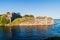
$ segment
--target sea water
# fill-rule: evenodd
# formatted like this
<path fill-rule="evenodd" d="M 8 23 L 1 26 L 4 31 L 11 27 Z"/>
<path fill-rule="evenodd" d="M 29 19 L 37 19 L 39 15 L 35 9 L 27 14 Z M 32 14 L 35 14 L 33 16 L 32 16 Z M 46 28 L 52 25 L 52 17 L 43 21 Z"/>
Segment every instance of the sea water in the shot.
<path fill-rule="evenodd" d="M 12 27 L 11 32 L 11 36 L 12 34 L 11 38 L 8 34 L 9 34 L 9 30 L 8 32 L 9 29 L 4 31 L 4 26 L 3 28 L 2 26 L 3 30 L 0 31 L 0 40 L 43 40 L 50 37 L 60 37 L 60 20 L 58 19 L 55 20 L 56 24 L 51 26 L 16 26 Z M 10 38 L 9 39 L 9 37 L 10 37 Z"/>

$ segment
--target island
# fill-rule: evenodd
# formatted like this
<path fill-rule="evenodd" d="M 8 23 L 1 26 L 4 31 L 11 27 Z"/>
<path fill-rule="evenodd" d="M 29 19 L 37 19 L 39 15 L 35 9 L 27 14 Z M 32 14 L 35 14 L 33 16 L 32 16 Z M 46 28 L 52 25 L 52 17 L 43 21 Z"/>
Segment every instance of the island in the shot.
<path fill-rule="evenodd" d="M 48 25 L 46 26 L 50 25 L 54 25 L 55 23 L 54 19 L 50 17 L 44 16 L 39 16 L 35 17 L 32 15 L 27 15 L 27 14 L 23 16 L 21 16 L 19 12 L 15 13 L 16 12 L 9 13 L 11 12 L 8 12 L 5 14 L 0 15 L 0 26 L 1 24 L 8 25 L 14 25 L 27 26 L 31 26 L 38 25 L 39 26 L 44 25 Z"/>

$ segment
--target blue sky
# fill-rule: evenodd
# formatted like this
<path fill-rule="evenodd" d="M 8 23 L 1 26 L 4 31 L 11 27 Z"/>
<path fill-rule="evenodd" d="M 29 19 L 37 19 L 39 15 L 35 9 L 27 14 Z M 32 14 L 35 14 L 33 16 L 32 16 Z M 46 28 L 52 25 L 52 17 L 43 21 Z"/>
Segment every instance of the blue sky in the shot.
<path fill-rule="evenodd" d="M 20 15 L 31 14 L 35 16 L 46 16 L 58 19 L 59 17 L 60 19 L 60 0 L 0 0 L 0 14 L 8 12 L 20 12 L 22 14 Z"/>

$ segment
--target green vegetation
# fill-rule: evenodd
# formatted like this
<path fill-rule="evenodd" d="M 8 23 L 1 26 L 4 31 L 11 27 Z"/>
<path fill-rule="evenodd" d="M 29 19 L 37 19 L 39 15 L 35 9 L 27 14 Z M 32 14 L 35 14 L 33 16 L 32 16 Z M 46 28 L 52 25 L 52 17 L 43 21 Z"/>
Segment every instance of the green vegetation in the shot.
<path fill-rule="evenodd" d="M 15 15 L 12 15 L 12 19 L 10 17 L 11 17 L 11 16 L 8 16 L 14 13 L 7 12 L 6 14 L 2 14 L 2 15 L 0 15 L 0 24 L 4 25 L 4 24 L 19 24 L 25 22 L 33 23 L 34 22 L 34 16 L 33 15 L 24 15 L 24 16 L 22 16 L 20 15 L 20 13 L 16 13 L 14 12 Z M 16 15 L 18 15 L 17 17 Z M 11 20 L 13 20 L 12 22 Z M 21 16 L 21 17 L 20 17 Z M 15 18 L 14 18 L 15 17 Z M 10 19 L 9 18 L 10 18 Z M 13 20 L 14 19 L 14 20 Z"/>
<path fill-rule="evenodd" d="M 31 23 L 34 22 L 34 18 L 30 17 L 24 17 L 22 18 L 18 18 L 14 20 L 11 24 L 18 24 L 22 23 L 27 22 Z"/>
<path fill-rule="evenodd" d="M 11 21 L 11 24 L 20 24 L 23 20 L 20 18 L 15 19 L 12 23 Z"/>
<path fill-rule="evenodd" d="M 6 19 L 6 15 L 2 15 L 1 17 L 0 15 L 0 24 L 8 24 L 9 22 L 10 21 Z"/>
<path fill-rule="evenodd" d="M 15 25 L 15 24 L 28 23 L 34 23 L 35 22 L 35 18 L 33 15 L 27 15 L 21 16 L 19 12 L 18 13 L 12 12 L 14 13 L 7 12 L 6 14 L 0 15 L 0 24 L 6 25 L 4 24 L 10 24 L 11 26 L 11 24 Z M 45 19 L 47 17 L 42 17 L 38 16 L 40 17 L 36 17 L 37 18 Z M 52 20 L 52 18 L 48 17 L 48 20 Z"/>
<path fill-rule="evenodd" d="M 32 15 L 25 15 L 22 17 L 33 17 L 34 19 L 34 16 Z"/>

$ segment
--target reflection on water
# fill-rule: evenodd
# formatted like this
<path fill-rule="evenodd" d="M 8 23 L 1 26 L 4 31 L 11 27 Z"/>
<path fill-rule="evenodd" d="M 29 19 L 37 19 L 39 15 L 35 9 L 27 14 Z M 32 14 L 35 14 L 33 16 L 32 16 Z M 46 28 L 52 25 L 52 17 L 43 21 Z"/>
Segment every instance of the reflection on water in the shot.
<path fill-rule="evenodd" d="M 13 29 L 12 28 L 13 34 L 12 32 L 13 36 L 13 40 L 22 39 L 42 39 L 47 38 L 48 34 L 48 32 L 50 32 L 51 35 L 50 29 L 48 28 L 52 28 L 52 26 L 48 27 L 49 26 L 22 26 L 24 27 L 18 26 L 16 27 L 15 25 Z M 48 30 L 50 31 L 46 31 Z"/>
<path fill-rule="evenodd" d="M 35 40 L 39 40 L 42 39 L 40 40 L 50 37 L 60 36 L 60 21 L 59 20 L 55 20 L 57 24 L 50 26 L 12 26 L 13 27 L 10 26 L 1 26 L 0 29 L 0 40 L 26 40 L 24 39 L 29 40 L 33 40 L 31 39 Z M 11 27 L 11 29 L 9 28 Z"/>

